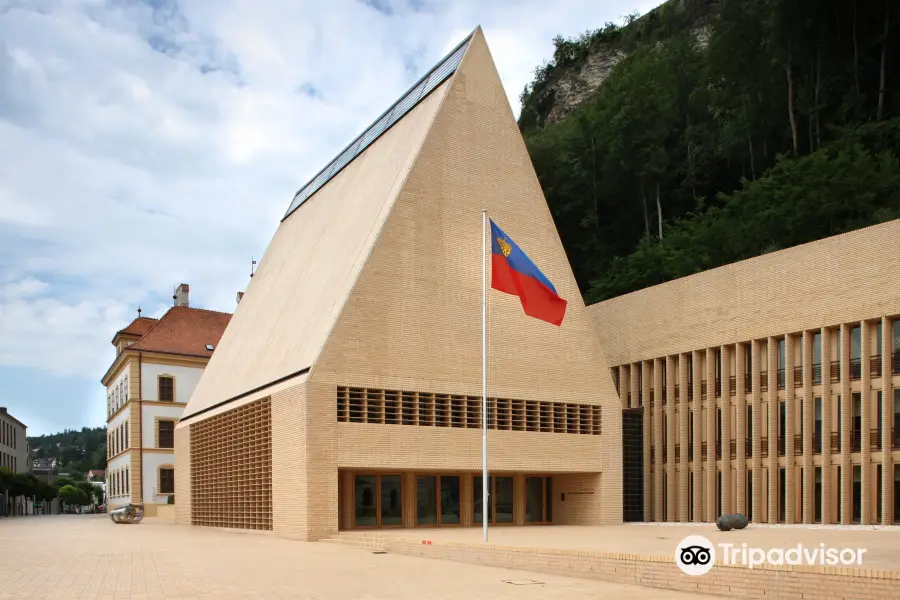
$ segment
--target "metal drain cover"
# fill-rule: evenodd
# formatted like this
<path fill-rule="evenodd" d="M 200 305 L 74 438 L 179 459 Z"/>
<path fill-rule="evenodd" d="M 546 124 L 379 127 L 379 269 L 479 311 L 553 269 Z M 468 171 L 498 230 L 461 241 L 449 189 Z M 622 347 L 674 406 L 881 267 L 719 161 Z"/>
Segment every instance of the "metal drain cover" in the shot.
<path fill-rule="evenodd" d="M 377 550 L 372 552 L 374 554 L 387 554 L 387 552 L 382 550 Z"/>
<path fill-rule="evenodd" d="M 535 585 L 542 584 L 545 582 L 542 582 L 530 579 L 518 579 L 516 580 L 501 580 L 505 583 L 516 585 Z"/>

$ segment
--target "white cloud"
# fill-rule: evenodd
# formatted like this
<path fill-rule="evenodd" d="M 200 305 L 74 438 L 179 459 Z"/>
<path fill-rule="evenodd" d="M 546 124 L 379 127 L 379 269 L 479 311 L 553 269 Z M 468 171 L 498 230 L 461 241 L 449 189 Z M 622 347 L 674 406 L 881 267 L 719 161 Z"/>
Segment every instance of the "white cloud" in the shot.
<path fill-rule="evenodd" d="M 535 0 L 484 1 L 382 0 L 289 1 L 211 0 L 0 0 L 0 347 L 0 367 L 33 367 L 54 375 L 78 375 L 97 381 L 113 357 L 109 341 L 134 316 L 137 305 L 158 313 L 178 282 L 190 282 L 194 303 L 225 311 L 233 310 L 235 292 L 246 285 L 251 256 L 260 257 L 294 193 L 418 77 L 476 26 L 481 23 L 516 114 L 519 94 L 537 65 L 551 56 L 554 35 L 576 35 L 645 5 L 593 0 L 569 0 L 554 6 Z M 97 402 L 96 397 L 64 401 Z"/>

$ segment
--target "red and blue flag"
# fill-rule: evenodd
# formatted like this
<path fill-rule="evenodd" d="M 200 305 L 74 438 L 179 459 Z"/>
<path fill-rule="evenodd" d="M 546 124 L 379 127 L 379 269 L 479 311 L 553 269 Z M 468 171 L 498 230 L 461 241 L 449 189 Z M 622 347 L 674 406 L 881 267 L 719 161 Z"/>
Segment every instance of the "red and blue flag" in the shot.
<path fill-rule="evenodd" d="M 492 288 L 519 297 L 525 313 L 530 316 L 558 326 L 562 323 L 568 302 L 559 296 L 554 286 L 521 249 L 491 220 L 491 238 Z"/>

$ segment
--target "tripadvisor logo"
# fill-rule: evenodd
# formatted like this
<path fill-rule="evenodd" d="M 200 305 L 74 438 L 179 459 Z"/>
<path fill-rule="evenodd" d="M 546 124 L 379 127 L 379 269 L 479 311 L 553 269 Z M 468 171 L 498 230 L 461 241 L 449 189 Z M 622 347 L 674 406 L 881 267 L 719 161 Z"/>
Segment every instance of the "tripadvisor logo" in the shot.
<path fill-rule="evenodd" d="M 716 554 L 715 546 L 705 537 L 697 535 L 692 535 L 683 539 L 676 548 L 674 557 L 676 565 L 686 574 L 692 576 L 703 575 L 709 572 L 715 564 Z"/>
<path fill-rule="evenodd" d="M 718 547 L 719 564 L 727 566 L 744 566 L 752 569 L 766 564 L 776 566 L 787 565 L 834 566 L 861 566 L 867 549 L 861 548 L 833 548 L 820 544 L 816 547 L 805 547 L 801 544 L 788 548 L 772 548 L 767 550 L 760 548 L 750 547 L 745 543 L 738 546 L 732 543 L 720 543 Z M 687 575 L 695 576 L 707 574 L 717 562 L 717 550 L 715 545 L 703 536 L 692 535 L 683 539 L 675 549 L 674 557 L 676 565 Z"/>

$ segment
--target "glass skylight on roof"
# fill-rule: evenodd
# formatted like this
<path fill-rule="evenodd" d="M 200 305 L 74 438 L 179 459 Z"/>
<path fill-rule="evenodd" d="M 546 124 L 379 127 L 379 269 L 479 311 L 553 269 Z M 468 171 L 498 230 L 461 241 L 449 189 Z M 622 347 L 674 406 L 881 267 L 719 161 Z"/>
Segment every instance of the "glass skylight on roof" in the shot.
<path fill-rule="evenodd" d="M 310 181 L 296 193 L 283 219 L 285 219 L 383 134 L 387 131 L 456 71 L 471 38 L 471 34 L 415 84 L 404 95 L 348 146 Z"/>

